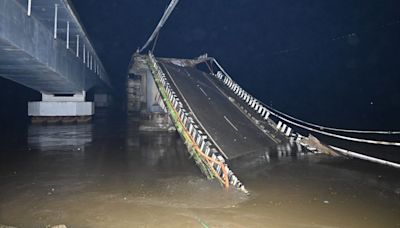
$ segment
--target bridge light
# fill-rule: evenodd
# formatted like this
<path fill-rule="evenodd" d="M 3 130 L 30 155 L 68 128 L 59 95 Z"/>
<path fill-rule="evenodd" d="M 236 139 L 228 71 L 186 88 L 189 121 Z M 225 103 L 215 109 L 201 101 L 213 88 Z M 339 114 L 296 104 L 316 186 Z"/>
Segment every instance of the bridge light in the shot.
<path fill-rule="evenodd" d="M 27 15 L 27 16 L 31 16 L 32 1 L 33 0 L 28 0 Z"/>
<path fill-rule="evenodd" d="M 90 70 L 94 69 L 93 68 L 93 54 L 90 54 Z"/>
<path fill-rule="evenodd" d="M 67 21 L 67 27 L 66 42 L 66 49 L 69 49 L 70 47 L 70 33 L 69 35 L 70 31 L 70 23 L 71 22 Z"/>
<path fill-rule="evenodd" d="M 58 4 L 55 4 L 54 20 L 54 39 L 57 39 L 57 35 L 58 19 Z"/>
<path fill-rule="evenodd" d="M 87 45 L 83 44 L 83 53 L 82 51 L 83 58 L 83 62 L 85 65 L 86 61 L 86 46 Z"/>
<path fill-rule="evenodd" d="M 86 67 L 89 68 L 90 66 L 90 53 L 88 49 L 87 54 L 87 58 Z"/>
<path fill-rule="evenodd" d="M 80 58 L 79 57 L 79 44 L 80 38 L 79 40 L 79 35 L 76 35 L 76 57 Z"/>

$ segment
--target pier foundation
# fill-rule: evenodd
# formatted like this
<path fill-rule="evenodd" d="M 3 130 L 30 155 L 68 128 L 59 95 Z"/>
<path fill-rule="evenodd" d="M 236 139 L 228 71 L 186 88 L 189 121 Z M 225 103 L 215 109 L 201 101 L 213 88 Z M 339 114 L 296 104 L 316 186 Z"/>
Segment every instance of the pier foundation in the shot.
<path fill-rule="evenodd" d="M 153 76 L 145 60 L 141 58 L 141 56 L 134 55 L 135 60 L 130 67 L 127 85 L 127 110 L 128 114 L 136 114 L 140 116 L 140 120 L 139 131 L 175 131 L 174 125 L 170 118 L 167 110 L 153 78 Z"/>
<path fill-rule="evenodd" d="M 93 102 L 86 102 L 85 99 L 86 95 L 84 91 L 80 93 L 72 94 L 64 94 L 60 95 L 48 94 L 42 93 L 42 101 L 36 101 L 28 103 L 28 116 L 31 117 L 33 123 L 41 123 L 46 122 L 46 123 L 69 122 L 86 122 L 90 121 L 95 111 Z"/>

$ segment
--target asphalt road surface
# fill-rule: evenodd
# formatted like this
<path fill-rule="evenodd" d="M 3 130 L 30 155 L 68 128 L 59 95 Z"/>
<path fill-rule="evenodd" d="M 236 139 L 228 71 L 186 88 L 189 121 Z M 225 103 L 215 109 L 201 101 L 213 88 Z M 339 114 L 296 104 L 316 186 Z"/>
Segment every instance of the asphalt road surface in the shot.
<path fill-rule="evenodd" d="M 236 106 L 232 102 L 229 97 L 220 90 L 210 77 L 213 77 L 195 68 L 180 67 L 170 63 L 162 63 L 161 65 L 170 83 L 174 86 L 177 93 L 190 109 L 190 110 L 205 129 L 209 135 L 226 156 L 229 159 L 233 159 L 249 153 L 260 153 L 268 151 L 270 147 L 275 147 L 276 143 L 266 134 L 262 131 Z"/>

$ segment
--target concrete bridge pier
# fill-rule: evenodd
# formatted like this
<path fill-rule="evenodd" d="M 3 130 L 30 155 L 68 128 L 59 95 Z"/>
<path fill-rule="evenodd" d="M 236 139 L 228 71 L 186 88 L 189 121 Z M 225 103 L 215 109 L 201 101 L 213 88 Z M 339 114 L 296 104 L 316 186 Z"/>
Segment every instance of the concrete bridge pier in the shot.
<path fill-rule="evenodd" d="M 175 129 L 174 125 L 170 118 L 160 93 L 155 82 L 151 71 L 142 56 L 134 55 L 131 64 L 127 84 L 127 110 L 129 114 L 139 113 L 141 121 L 140 123 L 139 130 L 144 131 L 174 131 Z"/>
<path fill-rule="evenodd" d="M 174 131 L 175 129 L 171 120 L 169 116 L 161 96 L 155 83 L 152 75 L 150 71 L 146 71 L 145 77 L 142 77 L 143 96 L 144 106 L 143 105 L 140 113 L 142 120 L 139 129 L 142 131 Z"/>
<path fill-rule="evenodd" d="M 78 93 L 72 94 L 52 94 L 42 93 L 42 101 L 36 101 L 28 103 L 28 116 L 31 117 L 33 123 L 60 123 L 58 122 L 67 123 L 82 122 L 86 122 L 90 121 L 95 112 L 94 103 L 85 101 L 87 92 L 83 91 Z"/>

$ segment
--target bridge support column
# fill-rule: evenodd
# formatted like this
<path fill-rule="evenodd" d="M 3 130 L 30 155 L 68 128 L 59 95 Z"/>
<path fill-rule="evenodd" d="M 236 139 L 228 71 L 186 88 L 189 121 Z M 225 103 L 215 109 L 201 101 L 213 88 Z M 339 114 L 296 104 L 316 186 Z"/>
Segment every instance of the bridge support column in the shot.
<path fill-rule="evenodd" d="M 141 110 L 141 123 L 138 130 L 145 131 L 174 131 L 175 129 L 173 123 L 169 117 L 167 110 L 154 80 L 151 72 L 148 70 L 143 78 L 142 85 L 145 89 L 143 95 L 144 95 L 143 99 L 145 103 L 145 107 Z"/>
<path fill-rule="evenodd" d="M 140 120 L 139 131 L 175 131 L 174 123 L 171 120 L 162 97 L 155 82 L 151 71 L 146 62 L 141 60 L 142 56 L 137 55 L 134 62 L 129 70 L 127 94 L 128 100 L 127 108 L 128 112 L 132 114 L 136 112 L 140 115 L 141 122 Z"/>
<path fill-rule="evenodd" d="M 42 93 L 42 101 L 28 102 L 28 116 L 32 117 L 32 122 L 85 122 L 89 121 L 94 114 L 94 102 L 85 102 L 86 95 L 84 91 L 83 92 L 69 95 L 60 95 L 48 94 Z"/>

